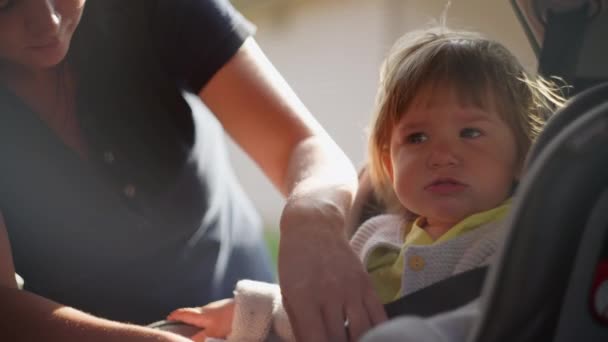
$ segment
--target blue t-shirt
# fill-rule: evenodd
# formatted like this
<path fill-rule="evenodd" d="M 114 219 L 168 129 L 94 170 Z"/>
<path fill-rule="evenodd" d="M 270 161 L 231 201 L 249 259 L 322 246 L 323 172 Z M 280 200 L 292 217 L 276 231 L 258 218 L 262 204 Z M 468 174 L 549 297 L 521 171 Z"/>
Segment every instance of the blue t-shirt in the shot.
<path fill-rule="evenodd" d="M 106 318 L 143 324 L 158 320 L 177 307 L 201 305 L 213 300 L 231 296 L 235 281 L 245 278 L 273 281 L 268 255 L 261 238 L 260 221 L 231 170 L 225 151 L 221 126 L 200 104 L 187 104 L 183 95 L 189 92 L 196 93 L 235 53 L 253 29 L 225 0 L 88 0 L 66 61 L 75 72 L 77 85 L 77 114 L 89 151 L 89 158 L 85 161 L 63 143 L 38 116 L 6 89 L 0 89 L 0 210 L 5 217 L 17 272 L 25 279 L 25 289 L 50 299 Z"/>

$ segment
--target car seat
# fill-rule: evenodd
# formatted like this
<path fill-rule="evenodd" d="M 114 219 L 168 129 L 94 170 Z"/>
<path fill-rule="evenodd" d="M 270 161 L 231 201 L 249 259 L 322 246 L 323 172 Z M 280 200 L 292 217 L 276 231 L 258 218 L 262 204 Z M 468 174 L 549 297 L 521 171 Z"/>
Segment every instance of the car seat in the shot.
<path fill-rule="evenodd" d="M 608 50 L 603 40 L 608 30 L 608 12 L 602 11 L 603 1 L 590 1 L 581 6 L 564 12 L 548 11 L 544 43 L 539 59 L 539 69 L 549 75 L 559 75 L 574 85 L 575 97 L 549 121 L 529 156 L 526 175 L 522 180 L 508 222 L 512 228 L 498 264 L 490 271 L 481 297 L 482 317 L 472 331 L 469 342 L 528 341 L 608 341 L 608 200 L 608 82 L 608 65 L 605 61 Z M 592 2 L 599 8 L 591 17 L 588 12 Z M 567 30 L 569 38 L 560 40 L 560 33 Z M 576 44 L 568 45 L 568 40 L 576 40 Z"/>
<path fill-rule="evenodd" d="M 604 100 L 597 102 L 589 109 L 581 113 L 565 110 L 560 114 L 571 115 L 573 121 L 559 119 L 553 129 L 554 137 L 545 136 L 547 144 L 536 149 L 536 156 L 530 163 L 527 175 L 523 178 L 507 222 L 512 228 L 498 264 L 490 271 L 482 297 L 483 316 L 471 341 L 569 341 L 576 337 L 586 341 L 608 341 L 608 327 L 595 317 L 590 290 L 596 274 L 596 267 L 602 258 L 606 257 L 608 226 L 608 119 L 608 87 L 604 84 L 591 92 L 604 94 Z"/>

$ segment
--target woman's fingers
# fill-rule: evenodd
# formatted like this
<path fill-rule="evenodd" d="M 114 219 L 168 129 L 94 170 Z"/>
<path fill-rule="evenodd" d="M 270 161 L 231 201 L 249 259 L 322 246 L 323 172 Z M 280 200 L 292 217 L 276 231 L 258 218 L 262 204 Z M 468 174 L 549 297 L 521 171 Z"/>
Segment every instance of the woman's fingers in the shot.
<path fill-rule="evenodd" d="M 372 327 L 370 319 L 365 309 L 362 301 L 353 304 L 347 307 L 346 312 L 346 316 L 348 321 L 348 325 L 347 329 L 349 337 L 349 341 L 358 341 L 365 332 Z"/>
<path fill-rule="evenodd" d="M 371 280 L 368 278 L 364 280 L 364 283 L 367 283 L 362 300 L 366 312 L 368 313 L 371 324 L 372 327 L 384 322 L 388 319 L 386 312 L 376 292 L 374 291 Z"/>
<path fill-rule="evenodd" d="M 323 320 L 322 315 L 317 306 L 310 302 L 306 303 L 305 297 L 296 297 L 294 299 L 294 303 L 283 298 L 284 305 L 290 319 L 292 329 L 297 341 L 302 342 L 329 342 L 325 330 L 325 326 Z M 298 314 L 293 316 L 293 305 L 295 304 L 298 308 Z"/>
<path fill-rule="evenodd" d="M 343 342 L 348 342 L 347 332 L 345 324 L 344 310 L 342 305 L 325 305 L 323 308 L 323 315 L 325 327 L 330 341 Z"/>
<path fill-rule="evenodd" d="M 348 322 L 349 341 L 358 341 L 363 335 L 367 331 L 376 325 L 386 320 L 386 314 L 383 306 L 373 288 L 371 280 L 366 273 L 355 286 L 355 283 L 350 290 L 354 292 L 348 298 L 358 298 L 355 300 L 347 303 L 345 312 Z"/>

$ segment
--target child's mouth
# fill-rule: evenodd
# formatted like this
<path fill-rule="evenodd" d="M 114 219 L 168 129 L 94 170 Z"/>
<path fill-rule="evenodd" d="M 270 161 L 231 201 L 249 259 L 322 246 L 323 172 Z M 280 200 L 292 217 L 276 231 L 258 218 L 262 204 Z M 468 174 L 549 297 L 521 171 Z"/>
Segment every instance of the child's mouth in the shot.
<path fill-rule="evenodd" d="M 468 186 L 454 179 L 450 178 L 441 178 L 435 180 L 426 186 L 425 189 L 426 190 L 436 194 L 445 195 L 453 194 L 462 191 Z"/>

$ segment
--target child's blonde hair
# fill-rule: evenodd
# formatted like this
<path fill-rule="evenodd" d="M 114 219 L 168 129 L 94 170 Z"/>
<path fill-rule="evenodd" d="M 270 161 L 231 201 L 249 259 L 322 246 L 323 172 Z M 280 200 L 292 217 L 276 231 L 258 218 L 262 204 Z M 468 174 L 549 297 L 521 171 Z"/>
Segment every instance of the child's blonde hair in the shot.
<path fill-rule="evenodd" d="M 377 195 L 387 208 L 399 211 L 404 211 L 394 192 L 389 174 L 383 163 L 383 158 L 389 151 L 392 129 L 399 121 L 414 98 L 423 87 L 447 86 L 455 90 L 464 101 L 485 108 L 491 105 L 498 110 L 499 114 L 512 130 L 516 139 L 518 156 L 522 164 L 531 145 L 539 133 L 545 121 L 555 108 L 561 106 L 564 100 L 557 86 L 553 83 L 527 73 L 515 57 L 500 43 L 490 40 L 477 33 L 464 31 L 455 31 L 442 27 L 407 34 L 397 41 L 390 51 L 381 68 L 380 82 L 368 145 L 369 160 L 368 166 L 372 184 Z"/>

